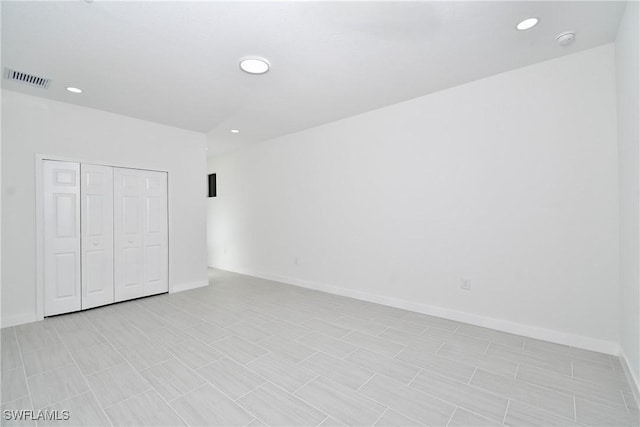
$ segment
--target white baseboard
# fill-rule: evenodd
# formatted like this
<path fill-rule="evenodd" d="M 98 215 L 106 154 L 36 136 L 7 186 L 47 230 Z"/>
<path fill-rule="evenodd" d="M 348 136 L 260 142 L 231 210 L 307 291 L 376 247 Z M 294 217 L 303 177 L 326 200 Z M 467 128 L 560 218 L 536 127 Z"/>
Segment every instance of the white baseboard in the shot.
<path fill-rule="evenodd" d="M 246 269 L 214 266 L 220 269 L 292 285 L 389 306 L 480 326 L 523 336 L 617 356 L 620 354 L 620 347 L 618 343 L 563 332 L 489 317 L 415 302 L 402 299 L 339 287 L 331 285 L 265 273 L 250 271 Z"/>
<path fill-rule="evenodd" d="M 209 284 L 207 280 L 202 281 L 174 284 L 172 285 L 169 293 L 174 293 L 202 287 L 207 286 Z"/>
<path fill-rule="evenodd" d="M 636 403 L 640 408 L 640 378 L 636 376 L 634 372 L 630 367 L 629 360 L 625 353 L 624 348 L 621 347 L 620 356 L 625 373 L 629 382 L 632 386 L 633 397 L 635 398 Z"/>
<path fill-rule="evenodd" d="M 13 316 L 3 316 L 1 320 L 1 326 L 2 328 L 20 325 L 28 323 L 34 322 L 39 319 L 37 319 L 36 313 L 29 314 L 25 314 Z"/>
<path fill-rule="evenodd" d="M 43 319 L 38 319 L 36 313 L 26 314 L 14 316 L 3 316 L 0 323 L 0 327 L 10 327 L 33 322 Z M 170 293 L 179 292 L 197 288 L 201 287 L 208 286 L 208 280 L 194 282 L 182 283 L 172 285 L 171 288 Z"/>

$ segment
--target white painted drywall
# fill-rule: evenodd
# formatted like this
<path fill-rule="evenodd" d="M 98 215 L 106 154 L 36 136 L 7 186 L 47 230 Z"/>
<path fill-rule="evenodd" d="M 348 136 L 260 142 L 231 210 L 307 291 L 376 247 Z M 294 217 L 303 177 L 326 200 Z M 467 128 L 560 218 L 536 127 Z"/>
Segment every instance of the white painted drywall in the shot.
<path fill-rule="evenodd" d="M 36 246 L 35 175 L 36 153 L 111 165 L 168 171 L 169 175 L 169 273 L 170 291 L 207 285 L 206 237 L 206 174 L 205 135 L 101 111 L 2 90 L 2 322 L 3 326 L 36 320 Z"/>
<path fill-rule="evenodd" d="M 640 219 L 639 198 L 640 184 L 639 163 L 640 159 L 639 142 L 640 137 L 639 78 L 639 7 L 638 2 L 628 2 L 619 29 L 616 41 L 616 61 L 619 164 L 620 220 L 620 270 L 621 292 L 621 345 L 637 384 L 640 384 L 640 319 L 639 315 L 640 299 L 640 233 L 639 223 Z"/>
<path fill-rule="evenodd" d="M 218 198 L 209 199 L 208 228 L 209 265 L 432 312 L 495 327 L 605 351 L 616 352 L 619 332 L 617 163 L 614 46 L 608 45 L 533 65 L 210 158 L 209 173 L 217 172 Z M 460 290 L 460 277 L 471 278 L 472 291 Z"/>

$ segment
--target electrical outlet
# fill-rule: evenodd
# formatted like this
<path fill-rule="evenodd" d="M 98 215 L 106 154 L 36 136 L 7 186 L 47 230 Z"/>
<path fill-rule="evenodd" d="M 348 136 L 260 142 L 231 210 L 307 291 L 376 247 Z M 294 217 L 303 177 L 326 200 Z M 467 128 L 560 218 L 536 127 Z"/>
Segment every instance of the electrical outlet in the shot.
<path fill-rule="evenodd" d="M 297 265 L 299 264 L 299 261 L 297 256 L 295 257 L 294 258 L 294 264 Z"/>
<path fill-rule="evenodd" d="M 461 278 L 460 281 L 460 288 L 464 290 L 471 290 L 471 279 L 467 278 Z"/>

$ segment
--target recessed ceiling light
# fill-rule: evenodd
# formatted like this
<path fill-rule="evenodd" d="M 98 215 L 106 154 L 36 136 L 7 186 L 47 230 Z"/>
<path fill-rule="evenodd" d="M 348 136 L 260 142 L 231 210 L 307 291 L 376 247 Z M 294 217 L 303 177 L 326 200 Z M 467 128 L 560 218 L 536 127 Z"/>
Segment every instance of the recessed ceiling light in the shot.
<path fill-rule="evenodd" d="M 230 130 L 230 132 L 236 134 L 240 132 L 238 129 L 234 129 Z"/>
<path fill-rule="evenodd" d="M 66 90 L 70 92 L 78 94 L 84 92 L 81 89 L 73 87 L 67 87 Z"/>
<path fill-rule="evenodd" d="M 264 74 L 269 70 L 270 66 L 266 60 L 262 58 L 253 57 L 251 58 L 245 58 L 240 61 L 240 68 L 244 71 L 251 74 Z"/>
<path fill-rule="evenodd" d="M 533 17 L 522 20 L 517 26 L 517 30 L 522 31 L 530 29 L 537 25 L 540 19 Z"/>

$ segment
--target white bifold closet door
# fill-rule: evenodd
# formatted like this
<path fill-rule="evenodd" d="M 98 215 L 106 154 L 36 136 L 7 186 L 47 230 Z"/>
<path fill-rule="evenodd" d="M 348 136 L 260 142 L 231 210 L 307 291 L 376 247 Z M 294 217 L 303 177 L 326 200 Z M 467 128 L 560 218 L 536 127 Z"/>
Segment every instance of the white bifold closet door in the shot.
<path fill-rule="evenodd" d="M 43 211 L 44 217 L 43 228 L 44 260 L 43 264 L 44 282 L 45 316 L 81 310 L 81 256 L 80 247 L 81 243 L 80 222 L 80 165 L 76 163 L 53 161 L 43 161 Z"/>
<path fill-rule="evenodd" d="M 115 302 L 161 293 L 168 291 L 168 250 L 167 173 L 152 171 L 122 168 L 114 168 L 114 235 L 115 257 Z"/>
<path fill-rule="evenodd" d="M 113 167 L 85 164 L 81 164 L 81 202 L 82 262 L 82 309 L 92 308 L 114 302 L 114 267 L 113 244 Z"/>

